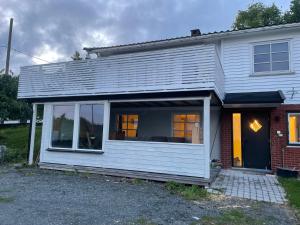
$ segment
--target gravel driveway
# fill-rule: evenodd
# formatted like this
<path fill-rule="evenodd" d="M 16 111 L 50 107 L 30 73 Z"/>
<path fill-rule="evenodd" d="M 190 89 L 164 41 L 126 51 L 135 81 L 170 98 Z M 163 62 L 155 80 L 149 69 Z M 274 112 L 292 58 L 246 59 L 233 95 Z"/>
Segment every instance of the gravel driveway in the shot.
<path fill-rule="evenodd" d="M 179 196 L 170 194 L 163 183 L 141 181 L 107 176 L 50 171 L 35 169 L 16 169 L 9 167 L 0 167 L 0 225 L 56 225 L 60 224 L 67 225 L 71 224 L 75 225 L 80 224 L 92 225 L 109 224 L 176 224 L 180 225 L 201 224 L 201 220 L 205 217 L 212 218 L 220 216 L 227 210 L 238 209 L 245 213 L 249 218 L 259 219 L 264 224 L 297 224 L 292 213 L 286 206 L 216 195 L 202 201 L 188 201 Z"/>

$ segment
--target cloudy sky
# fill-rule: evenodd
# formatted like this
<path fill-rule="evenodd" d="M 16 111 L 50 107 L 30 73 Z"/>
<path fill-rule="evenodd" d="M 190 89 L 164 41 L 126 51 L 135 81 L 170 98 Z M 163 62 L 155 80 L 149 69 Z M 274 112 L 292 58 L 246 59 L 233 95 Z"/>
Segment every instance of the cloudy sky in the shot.
<path fill-rule="evenodd" d="M 21 54 L 14 50 L 11 57 L 11 69 L 18 74 L 20 66 L 50 62 L 68 61 L 75 50 L 80 50 L 84 47 L 101 46 L 106 46 L 181 36 L 189 35 L 189 29 L 200 28 L 202 32 L 218 31 L 230 29 L 237 12 L 244 9 L 257 0 L 96 0 L 0 0 L 0 69 L 4 68 L 5 62 L 6 50 L 3 46 L 7 45 L 7 41 L 9 18 L 14 17 L 13 39 L 12 48 L 25 53 L 28 55 Z M 283 12 L 289 8 L 290 0 L 260 0 L 268 6 L 274 2 Z"/>

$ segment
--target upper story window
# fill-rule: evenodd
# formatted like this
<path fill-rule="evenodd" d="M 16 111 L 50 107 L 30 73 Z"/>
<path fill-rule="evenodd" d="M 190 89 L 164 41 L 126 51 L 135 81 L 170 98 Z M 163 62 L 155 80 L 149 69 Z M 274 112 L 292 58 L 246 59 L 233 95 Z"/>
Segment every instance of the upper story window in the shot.
<path fill-rule="evenodd" d="M 254 48 L 254 73 L 275 72 L 289 71 L 290 69 L 289 47 L 289 42 L 285 41 L 286 42 L 280 42 L 264 44 L 255 45 Z"/>

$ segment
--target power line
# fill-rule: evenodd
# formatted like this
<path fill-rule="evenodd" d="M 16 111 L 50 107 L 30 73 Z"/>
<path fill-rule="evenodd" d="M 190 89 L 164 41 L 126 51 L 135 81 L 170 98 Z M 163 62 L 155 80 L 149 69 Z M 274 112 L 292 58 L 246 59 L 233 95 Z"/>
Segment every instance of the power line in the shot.
<path fill-rule="evenodd" d="M 22 51 L 18 50 L 14 48 L 11 49 L 16 52 L 27 56 L 33 58 L 37 59 L 41 61 L 43 61 L 47 63 L 52 63 L 48 61 L 43 59 L 29 54 Z M 7 46 L 3 45 L 0 46 L 0 47 L 5 48 L 7 48 Z"/>
<path fill-rule="evenodd" d="M 22 51 L 18 50 L 14 48 L 12 48 L 12 50 L 21 54 L 23 54 L 32 58 L 34 58 L 48 63 L 52 63 L 48 61 L 35 56 L 29 54 Z"/>

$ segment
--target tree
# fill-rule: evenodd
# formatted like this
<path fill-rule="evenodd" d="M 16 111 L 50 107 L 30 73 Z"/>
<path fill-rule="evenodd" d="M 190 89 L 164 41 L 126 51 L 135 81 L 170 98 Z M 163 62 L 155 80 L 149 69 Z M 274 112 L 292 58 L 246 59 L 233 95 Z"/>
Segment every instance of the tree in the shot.
<path fill-rule="evenodd" d="M 287 11 L 284 15 L 284 21 L 287 23 L 291 23 L 300 22 L 300 1 L 298 0 L 292 0 L 290 7 L 290 11 Z"/>
<path fill-rule="evenodd" d="M 77 51 L 75 51 L 74 55 L 70 57 L 75 61 L 76 60 L 82 60 L 82 57 L 81 57 L 79 52 Z"/>
<path fill-rule="evenodd" d="M 17 100 L 18 81 L 18 77 L 4 74 L 0 74 L 0 123 L 4 121 L 9 119 L 14 120 L 19 120 L 19 119 L 23 121 L 29 119 L 31 115 L 31 108 L 30 104 L 20 100 Z"/>
<path fill-rule="evenodd" d="M 233 26 L 234 29 L 243 29 L 259 27 L 266 26 L 276 25 L 280 24 L 284 22 L 281 11 L 279 9 L 275 4 L 272 4 L 272 6 L 266 6 L 262 3 L 257 3 L 250 5 L 247 10 L 242 11 L 242 10 L 239 11 L 234 23 Z"/>

